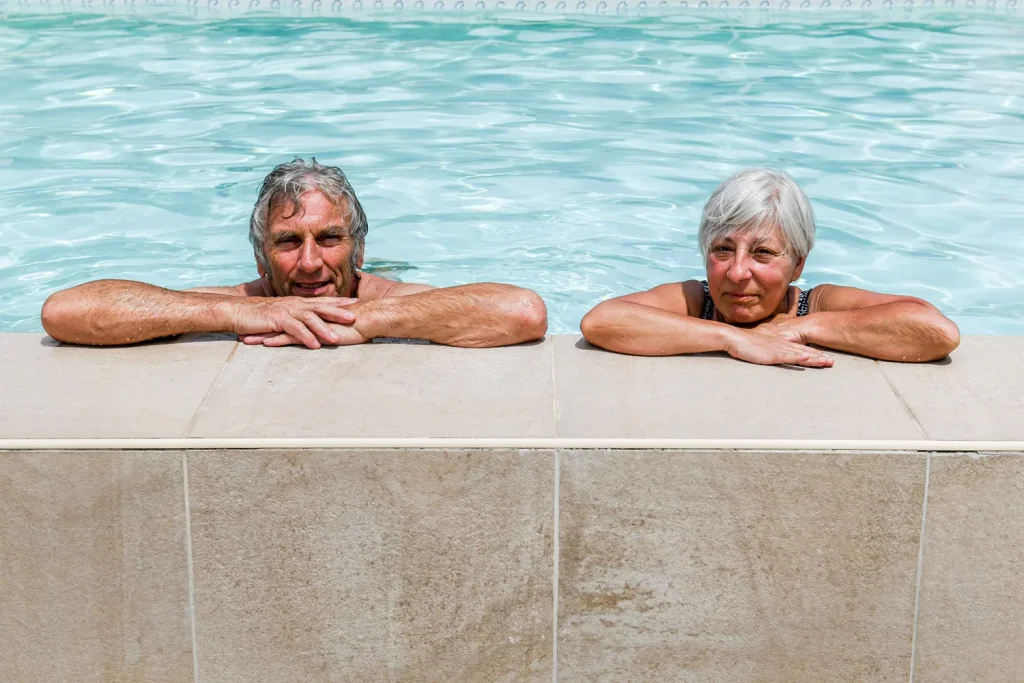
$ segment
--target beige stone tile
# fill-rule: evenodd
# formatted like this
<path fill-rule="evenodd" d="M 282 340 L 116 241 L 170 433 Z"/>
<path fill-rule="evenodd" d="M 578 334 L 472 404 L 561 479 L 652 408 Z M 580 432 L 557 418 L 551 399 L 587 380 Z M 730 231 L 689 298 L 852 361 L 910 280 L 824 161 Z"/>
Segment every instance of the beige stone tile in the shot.
<path fill-rule="evenodd" d="M 494 349 L 464 349 L 424 344 L 378 344 L 323 349 L 240 347 L 226 367 L 189 436 L 304 437 L 555 437 L 550 340 L 541 343 Z"/>
<path fill-rule="evenodd" d="M 236 343 L 222 338 L 186 343 L 156 343 L 127 347 L 94 348 L 59 345 L 43 335 L 0 335 L 0 371 L 3 375 L 3 409 L 0 413 L 0 438 L 112 438 L 181 437 Z"/>
<path fill-rule="evenodd" d="M 655 358 L 619 355 L 591 347 L 579 337 L 567 335 L 555 338 L 555 378 L 559 437 L 659 438 L 920 439 L 924 435 L 888 384 L 874 361 L 837 353 L 833 369 L 807 369 L 752 365 L 718 354 Z"/>
<path fill-rule="evenodd" d="M 976 336 L 963 338 L 960 346 L 948 360 L 925 364 L 880 363 L 880 367 L 923 427 L 929 438 L 941 440 L 1024 440 L 1024 361 L 1024 336 Z"/>
<path fill-rule="evenodd" d="M 551 680 L 554 453 L 541 451 L 223 452 L 192 453 L 189 461 L 200 682 L 211 683 L 278 683 L 320 681 L 546 681 Z"/>
<path fill-rule="evenodd" d="M 182 458 L 181 453 L 125 452 L 0 452 L 0 681 L 15 683 L 184 683 L 193 681 Z"/>
<path fill-rule="evenodd" d="M 925 468 L 925 457 L 908 454 L 800 454 L 736 452 L 672 452 L 583 451 L 562 453 L 561 484 L 558 670 L 560 683 L 611 681 L 780 681 L 907 681 L 909 674 Z"/>
<path fill-rule="evenodd" d="M 1024 508 L 1024 456 L 1018 454 L 977 459 L 965 456 L 937 456 L 932 458 L 916 652 L 915 680 L 922 683 L 957 681 L 977 681 L 987 683 L 1018 683 L 1024 679 L 1024 525 L 1020 519 Z"/>

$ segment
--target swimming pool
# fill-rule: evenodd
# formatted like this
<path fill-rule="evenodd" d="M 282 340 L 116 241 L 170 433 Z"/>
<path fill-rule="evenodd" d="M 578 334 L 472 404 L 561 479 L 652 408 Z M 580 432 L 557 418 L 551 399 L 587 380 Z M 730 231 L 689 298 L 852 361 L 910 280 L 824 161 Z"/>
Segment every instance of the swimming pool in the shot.
<path fill-rule="evenodd" d="M 329 15 L 329 5 L 276 3 L 283 13 L 224 16 L 237 3 L 189 3 L 184 11 L 118 12 L 9 2 L 0 29 L 0 64 L 5 96 L 0 102 L 0 331 L 40 331 L 39 307 L 49 292 L 93 278 L 134 278 L 172 287 L 232 284 L 256 277 L 245 227 L 259 181 L 273 165 L 298 154 L 343 166 L 371 220 L 366 250 L 371 268 L 440 286 L 491 279 L 534 288 L 548 301 L 552 333 L 577 331 L 580 317 L 599 299 L 703 273 L 695 237 L 702 203 L 718 182 L 740 167 L 766 165 L 789 170 L 811 197 L 819 220 L 818 244 L 804 273 L 806 283 L 832 282 L 921 296 L 937 304 L 968 333 L 1024 334 L 1024 22 L 1013 1 L 928 10 L 867 12 L 702 12 L 694 8 L 640 15 L 635 0 L 621 16 L 449 12 Z"/>

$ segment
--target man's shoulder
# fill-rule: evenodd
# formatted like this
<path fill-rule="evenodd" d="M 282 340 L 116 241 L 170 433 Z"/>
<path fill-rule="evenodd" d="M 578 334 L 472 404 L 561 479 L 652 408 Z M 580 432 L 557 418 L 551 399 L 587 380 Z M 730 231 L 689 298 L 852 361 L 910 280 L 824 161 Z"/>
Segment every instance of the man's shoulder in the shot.
<path fill-rule="evenodd" d="M 363 301 L 369 301 L 389 297 L 404 296 L 434 289 L 431 285 L 412 283 L 405 283 L 362 272 L 361 271 L 358 292 L 358 298 Z"/>
<path fill-rule="evenodd" d="M 191 292 L 217 294 L 230 296 L 249 297 L 265 297 L 274 295 L 272 290 L 269 285 L 269 281 L 265 278 L 261 278 L 253 281 L 233 286 L 217 287 L 200 287 L 187 290 Z"/>

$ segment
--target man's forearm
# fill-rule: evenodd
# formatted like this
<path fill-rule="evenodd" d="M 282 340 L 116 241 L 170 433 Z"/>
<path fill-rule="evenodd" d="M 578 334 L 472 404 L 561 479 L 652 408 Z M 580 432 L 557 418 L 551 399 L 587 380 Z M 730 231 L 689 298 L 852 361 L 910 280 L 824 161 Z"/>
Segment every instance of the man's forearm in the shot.
<path fill-rule="evenodd" d="M 940 359 L 952 352 L 959 343 L 959 332 L 956 325 L 928 305 L 910 302 L 896 302 L 854 310 L 818 312 L 807 317 L 808 330 L 806 341 L 815 345 L 883 360 L 907 362 L 922 362 Z"/>
<path fill-rule="evenodd" d="M 231 324 L 225 313 L 225 306 L 232 298 L 224 295 L 175 291 L 139 282 L 116 280 L 99 280 L 58 292 L 48 298 L 42 309 L 42 324 L 47 333 L 56 340 L 75 344 L 104 345 L 127 344 L 192 332 L 231 331 Z"/>
<path fill-rule="evenodd" d="M 544 337 L 547 326 L 546 309 L 541 298 L 531 291 L 508 285 L 486 283 L 435 289 L 404 296 L 388 297 L 356 305 L 355 329 L 366 338 L 390 337 L 424 339 L 441 344 L 465 347 L 488 347 L 515 344 Z"/>

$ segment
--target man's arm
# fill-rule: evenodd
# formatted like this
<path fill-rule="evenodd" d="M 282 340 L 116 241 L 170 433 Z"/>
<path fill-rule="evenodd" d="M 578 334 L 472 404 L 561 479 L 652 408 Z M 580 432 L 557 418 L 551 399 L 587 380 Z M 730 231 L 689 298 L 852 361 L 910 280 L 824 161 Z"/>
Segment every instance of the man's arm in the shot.
<path fill-rule="evenodd" d="M 366 338 L 389 337 L 424 339 L 441 344 L 464 347 L 490 347 L 516 344 L 543 338 L 547 329 L 547 311 L 543 300 L 532 291 L 504 284 L 482 283 L 443 288 L 428 289 L 404 295 L 395 294 L 349 307 L 357 315 L 353 327 Z"/>
<path fill-rule="evenodd" d="M 99 280 L 74 287 L 52 294 L 44 304 L 41 315 L 43 327 L 50 336 L 59 341 L 78 344 L 101 345 L 127 344 L 192 332 L 233 332 L 241 335 L 272 332 L 288 332 L 299 342 L 312 348 L 337 343 L 337 334 L 327 326 L 327 322 L 348 323 L 354 319 L 353 314 L 341 306 L 352 303 L 353 299 L 301 299 L 296 297 L 274 298 L 244 295 L 244 288 L 233 294 L 175 291 L 140 282 L 117 280 Z"/>
<path fill-rule="evenodd" d="M 823 285 L 814 289 L 811 305 L 812 312 L 805 317 L 785 319 L 771 326 L 789 339 L 881 360 L 908 362 L 925 362 L 944 358 L 958 347 L 960 339 L 959 328 L 932 304 L 914 297 L 882 294 L 851 287 Z"/>
<path fill-rule="evenodd" d="M 487 283 L 438 288 L 418 284 L 398 283 L 378 278 L 367 281 L 365 275 L 359 291 L 359 302 L 348 307 L 356 316 L 352 325 L 331 325 L 344 344 L 358 343 L 380 337 L 423 339 L 440 344 L 463 347 L 490 347 L 516 344 L 542 338 L 547 331 L 547 312 L 543 301 L 535 292 L 510 285 Z M 280 346 L 297 343 L 290 334 L 252 335 L 241 338 L 244 343 Z"/>

